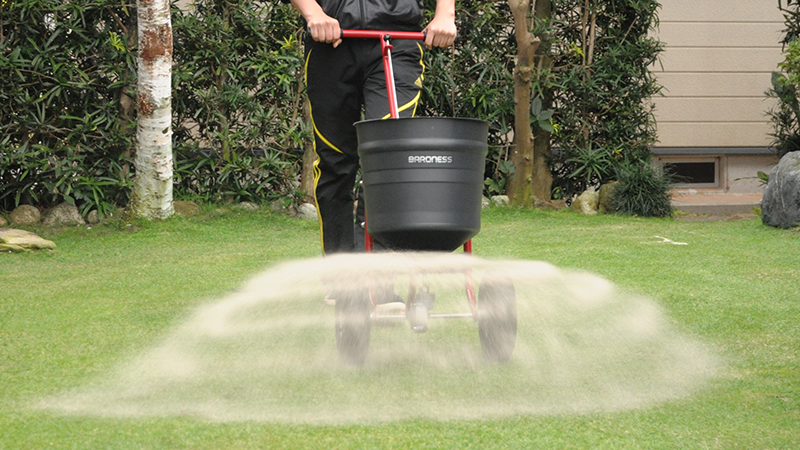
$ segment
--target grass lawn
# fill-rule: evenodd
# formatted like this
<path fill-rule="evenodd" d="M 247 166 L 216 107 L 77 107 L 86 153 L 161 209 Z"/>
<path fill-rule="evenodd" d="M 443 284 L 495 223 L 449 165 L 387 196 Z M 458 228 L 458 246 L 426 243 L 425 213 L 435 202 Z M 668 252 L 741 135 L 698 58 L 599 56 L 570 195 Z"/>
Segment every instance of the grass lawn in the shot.
<path fill-rule="evenodd" d="M 137 224 L 122 229 L 106 225 L 57 231 L 33 230 L 58 244 L 57 251 L 0 255 L 0 449 L 76 448 L 225 449 L 503 448 L 708 449 L 800 449 L 800 231 L 768 229 L 758 219 L 729 222 L 687 222 L 668 219 L 645 219 L 494 208 L 484 211 L 482 232 L 473 240 L 476 254 L 485 258 L 536 260 L 596 273 L 625 288 L 646 295 L 663 307 L 678 330 L 711 345 L 726 364 L 703 390 L 683 399 L 634 410 L 572 414 L 517 416 L 499 419 L 459 421 L 404 420 L 380 424 L 339 426 L 256 422 L 212 422 L 191 417 L 117 419 L 64 416 L 29 408 L 38 399 L 90 384 L 117 366 L 128 355 L 147 349 L 183 320 L 197 306 L 231 292 L 255 274 L 281 261 L 319 256 L 318 224 L 259 212 L 209 211 L 198 217 Z"/>

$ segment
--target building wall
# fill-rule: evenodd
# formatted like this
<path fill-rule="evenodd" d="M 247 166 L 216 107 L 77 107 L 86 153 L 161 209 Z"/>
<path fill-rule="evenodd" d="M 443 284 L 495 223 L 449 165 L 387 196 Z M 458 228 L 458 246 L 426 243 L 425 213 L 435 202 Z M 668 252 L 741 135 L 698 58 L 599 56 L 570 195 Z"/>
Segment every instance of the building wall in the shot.
<path fill-rule="evenodd" d="M 764 94 L 771 86 L 771 72 L 777 69 L 782 50 L 779 41 L 782 37 L 783 17 L 777 6 L 777 0 L 662 0 L 658 38 L 667 45 L 660 62 L 654 69 L 658 80 L 664 87 L 664 97 L 655 100 L 660 147 L 767 147 L 771 128 L 765 113 L 773 104 Z"/>
<path fill-rule="evenodd" d="M 654 150 L 654 163 L 714 163 L 717 171 L 715 184 L 703 183 L 696 185 L 699 190 L 732 193 L 757 193 L 763 191 L 763 185 L 755 178 L 759 170 L 768 173 L 778 160 L 768 148 L 772 127 L 766 113 L 776 102 L 764 94 L 771 86 L 771 75 L 782 58 L 781 39 L 784 19 L 776 0 L 662 0 L 658 38 L 667 45 L 659 63 L 653 68 L 659 82 L 664 87 L 663 96 L 654 98 L 659 142 Z M 678 185 L 687 189 L 691 184 Z"/>
<path fill-rule="evenodd" d="M 761 151 L 757 149 L 737 149 L 745 152 L 731 153 L 722 148 L 686 149 L 695 151 L 684 153 L 677 151 L 673 148 L 666 151 L 656 149 L 653 160 L 656 165 L 681 163 L 704 164 L 712 163 L 715 167 L 716 175 L 713 183 L 698 183 L 698 184 L 679 182 L 675 185 L 676 189 L 682 191 L 690 190 L 703 193 L 758 194 L 763 193 L 764 185 L 758 177 L 758 172 L 770 173 L 771 169 L 777 164 L 778 159 L 773 153 Z"/>

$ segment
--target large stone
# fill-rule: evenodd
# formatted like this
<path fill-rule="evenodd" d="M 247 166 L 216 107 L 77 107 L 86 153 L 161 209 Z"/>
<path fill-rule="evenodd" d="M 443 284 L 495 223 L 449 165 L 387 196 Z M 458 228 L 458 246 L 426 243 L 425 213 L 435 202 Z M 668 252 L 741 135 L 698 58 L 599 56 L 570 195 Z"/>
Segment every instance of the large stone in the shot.
<path fill-rule="evenodd" d="M 800 225 L 800 151 L 788 153 L 782 157 L 778 165 L 774 167 L 770 174 L 769 179 L 762 198 L 762 220 L 764 224 L 776 227 L 789 228 Z"/>
<path fill-rule="evenodd" d="M 546 200 L 535 197 L 533 201 L 533 206 L 535 208 L 547 211 L 551 211 L 562 210 L 567 208 L 566 201 L 562 199 L 552 200 Z"/>
<path fill-rule="evenodd" d="M 237 204 L 232 207 L 236 209 L 247 211 L 256 211 L 260 208 L 257 204 L 250 202 L 245 201 Z"/>
<path fill-rule="evenodd" d="M 12 211 L 10 215 L 10 219 L 13 224 L 20 225 L 32 225 L 38 223 L 41 218 L 41 213 L 36 207 L 29 205 L 20 205 Z"/>
<path fill-rule="evenodd" d="M 599 192 L 598 209 L 598 213 L 604 214 L 614 210 L 611 199 L 616 188 L 620 184 L 617 180 L 601 185 Z"/>
<path fill-rule="evenodd" d="M 91 210 L 88 214 L 86 218 L 86 221 L 90 224 L 94 225 L 99 223 L 100 222 L 100 218 L 98 210 L 94 209 L 96 210 Z"/>
<path fill-rule="evenodd" d="M 67 226 L 82 225 L 86 223 L 80 214 L 76 206 L 66 203 L 62 203 L 46 212 L 43 221 L 43 225 L 50 227 Z"/>
<path fill-rule="evenodd" d="M 271 212 L 276 213 L 282 213 L 286 212 L 287 208 L 286 204 L 285 204 L 284 200 L 279 199 L 273 201 L 269 204 L 269 208 Z"/>
<path fill-rule="evenodd" d="M 44 239 L 33 233 L 27 231 L 8 228 L 0 228 L 0 251 L 12 251 L 17 252 L 41 249 L 56 249 L 56 243 Z"/>
<path fill-rule="evenodd" d="M 181 216 L 188 217 L 194 216 L 198 215 L 201 211 L 200 206 L 193 202 L 189 201 L 174 201 L 173 204 L 174 213 Z"/>
<path fill-rule="evenodd" d="M 496 195 L 491 197 L 491 204 L 497 206 L 504 206 L 509 204 L 510 200 L 508 196 L 506 195 Z"/>
<path fill-rule="evenodd" d="M 574 200 L 570 206 L 571 209 L 586 215 L 596 215 L 599 199 L 599 193 L 592 189 L 590 189 L 585 191 Z"/>
<path fill-rule="evenodd" d="M 314 220 L 318 220 L 317 210 L 314 204 L 308 203 L 302 203 L 298 208 L 298 216 L 305 219 Z"/>

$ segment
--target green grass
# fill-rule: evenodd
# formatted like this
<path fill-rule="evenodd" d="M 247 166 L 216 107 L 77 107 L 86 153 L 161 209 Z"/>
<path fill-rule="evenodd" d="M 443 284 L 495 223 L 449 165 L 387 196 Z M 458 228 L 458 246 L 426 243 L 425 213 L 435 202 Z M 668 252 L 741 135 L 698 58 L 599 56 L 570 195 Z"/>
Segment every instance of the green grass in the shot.
<path fill-rule="evenodd" d="M 725 367 L 705 390 L 687 398 L 639 410 L 551 416 L 520 416 L 503 419 L 446 422 L 411 420 L 376 425 L 342 426 L 290 425 L 252 422 L 212 423 L 187 417 L 140 419 L 111 419 L 68 417 L 28 409 L 30 401 L 86 385 L 109 371 L 130 354 L 150 347 L 190 313 L 193 307 L 232 291 L 253 275 L 278 262 L 289 259 L 317 257 L 319 253 L 318 227 L 315 223 L 260 213 L 210 211 L 197 218 L 175 218 L 161 223 L 141 223 L 121 230 L 108 225 L 57 231 L 33 230 L 58 244 L 57 251 L 0 255 L 0 449 L 64 448 L 147 448 L 182 449 L 317 448 L 322 449 L 405 448 L 603 448 L 612 449 L 737 448 L 800 449 L 800 232 L 771 229 L 754 220 L 731 222 L 684 222 L 667 219 L 644 219 L 493 208 L 484 212 L 483 231 L 474 239 L 475 253 L 482 257 L 542 260 L 561 267 L 587 270 L 654 299 L 665 309 L 677 328 L 713 346 L 726 362 Z M 673 245 L 654 236 L 689 245 Z"/>

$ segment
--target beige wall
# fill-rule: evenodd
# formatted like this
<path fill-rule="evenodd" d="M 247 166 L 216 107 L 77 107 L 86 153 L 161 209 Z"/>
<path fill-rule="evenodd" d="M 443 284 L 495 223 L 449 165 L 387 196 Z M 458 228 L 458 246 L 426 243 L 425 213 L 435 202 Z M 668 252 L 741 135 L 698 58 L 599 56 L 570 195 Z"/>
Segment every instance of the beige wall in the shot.
<path fill-rule="evenodd" d="M 660 147 L 766 147 L 770 141 L 771 126 L 765 113 L 773 104 L 763 93 L 770 88 L 771 74 L 781 59 L 781 31 L 783 27 L 783 16 L 777 8 L 777 0 L 662 0 L 658 36 L 667 46 L 660 63 L 654 67 L 657 78 L 664 87 L 664 97 L 654 99 Z"/>

